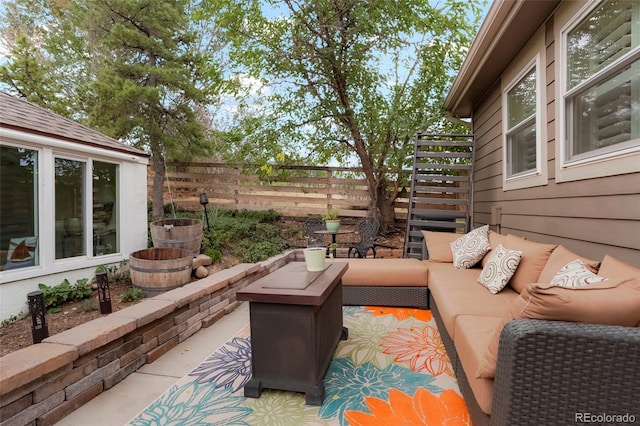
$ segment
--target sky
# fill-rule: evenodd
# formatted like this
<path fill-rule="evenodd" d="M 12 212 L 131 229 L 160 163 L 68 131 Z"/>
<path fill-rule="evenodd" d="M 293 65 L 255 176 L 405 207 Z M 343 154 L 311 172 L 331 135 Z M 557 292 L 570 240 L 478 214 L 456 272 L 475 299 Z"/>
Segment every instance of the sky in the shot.
<path fill-rule="evenodd" d="M 239 105 L 238 101 L 232 97 L 227 97 L 222 99 L 220 103 L 213 112 L 214 118 L 219 127 L 225 128 L 225 123 L 229 124 L 234 114 L 238 111 Z M 265 85 L 256 79 L 246 76 L 240 75 L 238 78 L 249 94 L 256 100 L 259 94 L 266 95 L 274 89 Z M 272 6 L 264 10 L 266 16 L 276 18 L 280 18 L 286 15 L 287 10 Z M 8 47 L 3 45 L 0 39 L 0 64 L 5 63 L 7 59 Z M 484 6 L 482 12 L 483 20 L 490 6 L 489 0 Z M 444 0 L 428 0 L 435 5 L 444 3 Z M 0 15 L 4 15 L 4 2 L 0 2 Z M 249 103 L 250 107 L 258 108 L 259 107 L 255 102 L 251 103 L 251 97 Z M 7 88 L 1 83 L 0 83 L 0 90 Z"/>
<path fill-rule="evenodd" d="M 267 94 L 271 91 L 270 87 L 266 86 L 260 81 L 254 78 L 247 76 L 240 76 L 239 79 L 248 92 L 254 95 Z M 284 7 L 280 7 L 266 4 L 262 11 L 266 17 L 275 18 L 273 19 L 281 18 L 287 15 L 289 11 Z M 224 111 L 219 111 L 224 115 L 231 114 L 237 111 L 238 107 L 238 102 L 234 99 L 229 97 L 222 102 L 222 107 Z M 481 21 L 485 17 L 492 2 L 492 0 L 488 0 L 484 1 L 480 0 L 470 0 L 480 4 L 485 3 L 481 8 Z M 428 0 L 435 5 L 442 5 L 446 1 L 440 0 Z"/>

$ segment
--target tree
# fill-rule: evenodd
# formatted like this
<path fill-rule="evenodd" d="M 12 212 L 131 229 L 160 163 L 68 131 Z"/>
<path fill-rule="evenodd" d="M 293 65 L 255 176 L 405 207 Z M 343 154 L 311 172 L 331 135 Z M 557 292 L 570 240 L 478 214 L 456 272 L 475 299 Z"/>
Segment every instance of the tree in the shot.
<path fill-rule="evenodd" d="M 73 18 L 77 15 L 72 12 L 72 4 L 64 7 L 56 2 L 46 2 L 35 0 L 15 0 L 5 2 L 0 27 L 0 40 L 2 45 L 9 48 L 8 61 L 0 66 L 0 81 L 11 91 L 29 101 L 46 108 L 66 117 L 82 121 L 86 115 L 79 97 L 79 89 L 83 82 L 92 80 L 91 69 L 85 59 L 88 57 L 85 40 L 75 28 Z"/>
<path fill-rule="evenodd" d="M 89 123 L 111 136 L 134 141 L 134 145 L 151 151 L 154 176 L 152 195 L 154 219 L 163 216 L 163 188 L 166 158 L 180 160 L 207 155 L 210 149 L 207 133 L 198 113 L 204 107 L 212 103 L 220 88 L 221 77 L 216 68 L 198 49 L 198 38 L 189 21 L 193 16 L 189 1 L 159 0 L 140 2 L 124 0 L 101 0 L 96 2 L 88 15 L 90 33 L 102 61 L 96 81 L 89 87 L 95 104 L 89 115 Z"/>
<path fill-rule="evenodd" d="M 227 0 L 216 3 L 218 22 L 232 42 L 230 56 L 246 73 L 273 88 L 266 103 L 270 106 L 260 112 L 261 125 L 255 126 L 256 118 L 247 119 L 244 142 L 253 146 L 259 135 L 267 157 L 282 151 L 284 146 L 298 145 L 298 149 L 321 163 L 332 159 L 342 162 L 355 156 L 363 169 L 371 200 L 371 211 L 381 219 L 384 231 L 392 227 L 395 219 L 393 207 L 412 157 L 413 137 L 416 131 L 455 132 L 461 125 L 444 121 L 442 104 L 454 72 L 458 69 L 479 23 L 478 3 L 452 0 L 446 2 L 377 0 L 372 2 L 353 0 L 290 0 L 267 2 L 271 7 L 266 9 L 260 0 Z M 396 192 L 387 191 L 389 181 L 395 182 Z M 273 10 L 285 12 L 273 19 Z M 237 149 L 243 154 L 250 150 Z"/>
<path fill-rule="evenodd" d="M 222 46 L 216 32 L 202 16 L 199 3 L 187 0 L 128 1 L 122 0 L 64 1 L 14 0 L 6 4 L 2 28 L 3 43 L 11 48 L 8 64 L 0 67 L 2 82 L 26 99 L 87 124 L 110 136 L 150 152 L 154 176 L 152 195 L 154 219 L 163 216 L 163 186 L 166 160 L 185 160 L 211 154 L 209 108 L 215 105 L 224 86 L 218 59 Z"/>

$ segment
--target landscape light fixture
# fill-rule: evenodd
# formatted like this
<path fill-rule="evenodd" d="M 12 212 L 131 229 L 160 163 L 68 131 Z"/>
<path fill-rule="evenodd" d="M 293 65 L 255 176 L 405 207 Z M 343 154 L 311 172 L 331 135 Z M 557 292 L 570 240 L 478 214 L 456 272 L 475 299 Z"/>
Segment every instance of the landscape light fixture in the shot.
<path fill-rule="evenodd" d="M 207 208 L 208 202 L 209 204 L 208 198 L 205 192 L 201 192 L 203 193 L 200 193 L 200 204 L 203 206 L 204 210 L 204 214 L 206 219 L 207 227 L 208 231 L 210 231 L 209 218 L 208 220 Z"/>
<path fill-rule="evenodd" d="M 32 319 L 32 335 L 34 344 L 40 343 L 45 338 L 49 337 L 48 326 L 46 321 L 45 312 L 46 314 L 43 291 L 37 290 L 27 294 L 29 311 Z"/>
<path fill-rule="evenodd" d="M 110 295 L 109 281 L 107 272 L 106 272 L 96 274 L 96 278 L 98 294 L 99 303 L 101 314 L 108 314 L 112 312 L 112 305 Z"/>

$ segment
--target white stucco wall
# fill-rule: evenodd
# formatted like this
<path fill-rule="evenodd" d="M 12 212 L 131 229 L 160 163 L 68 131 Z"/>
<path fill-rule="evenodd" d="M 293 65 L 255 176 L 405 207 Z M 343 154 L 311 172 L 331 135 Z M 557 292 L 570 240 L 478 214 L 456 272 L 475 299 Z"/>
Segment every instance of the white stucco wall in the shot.
<path fill-rule="evenodd" d="M 41 160 L 38 201 L 39 209 L 39 252 L 40 264 L 34 267 L 0 271 L 0 320 L 4 320 L 28 311 L 27 304 L 27 293 L 38 289 L 39 282 L 53 287 L 66 279 L 72 283 L 81 278 L 93 279 L 96 266 L 102 264 L 115 264 L 127 259 L 131 252 L 147 247 L 147 172 L 148 158 L 69 142 L 0 128 L 0 143 L 13 145 L 38 150 Z M 90 255 L 56 260 L 54 251 L 55 225 L 53 210 L 53 184 L 52 157 L 59 153 L 72 154 L 79 157 L 115 162 L 119 165 L 119 227 L 120 249 L 118 253 L 95 257 Z"/>

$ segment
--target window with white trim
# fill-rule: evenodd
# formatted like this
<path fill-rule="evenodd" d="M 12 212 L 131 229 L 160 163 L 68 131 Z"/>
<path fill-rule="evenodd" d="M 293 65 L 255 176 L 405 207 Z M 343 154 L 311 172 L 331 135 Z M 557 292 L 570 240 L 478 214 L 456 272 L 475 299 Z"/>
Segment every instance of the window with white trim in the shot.
<path fill-rule="evenodd" d="M 546 110 L 546 97 L 543 89 L 546 85 L 544 66 L 546 62 L 545 49 L 545 34 L 543 29 L 530 38 L 530 43 L 505 71 L 502 80 L 502 178 L 503 190 L 506 191 L 548 185 L 547 155 Z"/>
<path fill-rule="evenodd" d="M 62 259 L 86 255 L 99 256 L 116 253 L 119 251 L 118 201 L 118 165 L 85 158 L 75 159 L 56 157 L 54 161 L 55 173 L 55 220 L 56 224 L 55 251 L 55 259 Z M 88 170 L 92 170 L 88 177 Z"/>
<path fill-rule="evenodd" d="M 578 162 L 596 160 L 640 146 L 640 3 L 636 0 L 604 1 L 563 34 L 566 69 L 564 103 L 565 134 L 563 150 L 563 164 L 568 165 Z"/>
<path fill-rule="evenodd" d="M 506 130 L 505 134 L 506 142 L 506 175 L 507 179 L 537 171 L 537 134 L 536 130 L 537 102 L 536 77 L 536 67 L 534 66 L 523 77 L 506 91 Z"/>
<path fill-rule="evenodd" d="M 39 266 L 39 234 L 38 217 L 39 213 L 38 200 L 38 179 L 40 156 L 40 151 L 16 146 L 1 145 L 0 150 L 0 224 L 0 271 Z"/>

